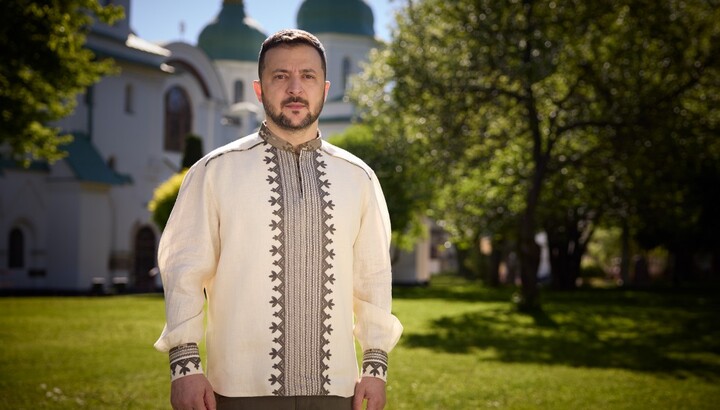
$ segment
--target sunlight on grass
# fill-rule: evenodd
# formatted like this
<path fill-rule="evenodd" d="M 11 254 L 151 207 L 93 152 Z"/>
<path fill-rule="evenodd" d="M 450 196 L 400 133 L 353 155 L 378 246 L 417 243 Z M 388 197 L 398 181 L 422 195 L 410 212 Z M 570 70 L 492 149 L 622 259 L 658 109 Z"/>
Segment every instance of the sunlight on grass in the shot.
<path fill-rule="evenodd" d="M 564 293 L 544 292 L 544 311 L 533 315 L 518 313 L 509 302 L 513 289 L 489 289 L 454 278 L 440 277 L 428 288 L 396 288 L 393 310 L 403 323 L 406 333 L 390 356 L 390 380 L 388 384 L 388 409 L 663 409 L 681 408 L 712 409 L 720 399 L 720 329 L 716 326 L 720 298 L 714 290 L 645 292 L 613 290 L 582 290 Z M 169 382 L 166 355 L 156 352 L 152 346 L 163 326 L 163 304 L 161 295 L 87 298 L 0 298 L 0 343 L 4 349 L 0 359 L 0 408 L 41 409 L 168 409 Z"/>

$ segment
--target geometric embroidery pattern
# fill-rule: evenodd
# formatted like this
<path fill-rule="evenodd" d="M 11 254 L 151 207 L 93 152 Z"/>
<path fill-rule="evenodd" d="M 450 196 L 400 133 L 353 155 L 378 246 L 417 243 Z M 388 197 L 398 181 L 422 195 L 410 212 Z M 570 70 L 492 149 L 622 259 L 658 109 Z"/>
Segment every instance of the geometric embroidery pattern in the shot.
<path fill-rule="evenodd" d="M 273 210 L 273 218 L 270 224 L 273 234 L 273 244 L 269 250 L 273 257 L 273 269 L 270 274 L 274 294 L 269 302 L 274 309 L 273 320 L 270 326 L 274 344 L 270 351 L 274 371 L 269 380 L 274 389 L 273 394 L 281 396 L 313 396 L 330 394 L 327 387 L 332 383 L 327 373 L 331 356 L 328 338 L 333 331 L 330 321 L 334 304 L 332 286 L 336 279 L 332 272 L 334 253 L 332 237 L 335 231 L 332 214 L 335 204 L 328 198 L 330 185 L 325 172 L 326 165 L 319 150 L 304 150 L 297 153 L 268 145 L 264 161 L 269 168 L 267 181 L 271 187 L 270 205 Z"/>
<path fill-rule="evenodd" d="M 171 373 L 173 377 L 178 373 L 184 376 L 192 370 L 188 366 L 193 363 L 195 370 L 199 370 L 201 361 L 197 344 L 193 343 L 188 343 L 190 344 L 180 345 L 170 350 L 169 355 Z"/>
<path fill-rule="evenodd" d="M 385 351 L 378 349 L 368 349 L 363 354 L 362 374 L 386 379 L 388 366 L 388 356 Z"/>
<path fill-rule="evenodd" d="M 269 380 L 275 388 L 273 395 L 285 396 L 285 337 L 284 284 L 285 280 L 284 267 L 285 263 L 284 252 L 285 234 L 283 186 L 280 182 L 280 176 L 278 158 L 275 154 L 275 149 L 267 144 L 265 163 L 270 166 L 268 170 L 269 174 L 267 180 L 271 187 L 272 195 L 269 201 L 274 217 L 270 224 L 271 231 L 275 234 L 273 238 L 275 243 L 270 250 L 274 260 L 270 278 L 276 295 L 271 298 L 270 303 L 275 310 L 273 314 L 274 318 L 270 328 L 274 337 L 273 341 L 276 345 L 270 351 L 271 358 L 277 361 L 272 365 L 276 371 Z"/>

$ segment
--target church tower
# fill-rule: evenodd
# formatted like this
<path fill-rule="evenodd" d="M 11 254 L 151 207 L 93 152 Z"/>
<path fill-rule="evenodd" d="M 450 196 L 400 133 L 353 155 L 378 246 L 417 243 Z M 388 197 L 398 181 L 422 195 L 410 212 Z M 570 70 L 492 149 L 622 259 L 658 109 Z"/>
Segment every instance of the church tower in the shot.
<path fill-rule="evenodd" d="M 297 27 L 312 33 L 318 37 L 325 47 L 328 59 L 327 70 L 327 77 L 331 85 L 325 108 L 320 118 L 320 124 L 325 137 L 343 131 L 350 123 L 354 114 L 353 106 L 344 100 L 351 76 L 361 72 L 360 63 L 366 61 L 371 50 L 381 45 L 375 36 L 373 10 L 364 0 L 305 0 L 300 6 L 297 16 Z"/>
<path fill-rule="evenodd" d="M 203 29 L 198 38 L 198 47 L 203 50 L 212 61 L 222 79 L 229 107 L 224 119 L 225 125 L 237 126 L 239 137 L 255 131 L 263 111 L 254 94 L 252 83 L 257 77 L 257 60 L 260 46 L 267 36 L 258 23 L 246 14 L 244 0 L 224 0 L 220 12 L 216 18 Z"/>

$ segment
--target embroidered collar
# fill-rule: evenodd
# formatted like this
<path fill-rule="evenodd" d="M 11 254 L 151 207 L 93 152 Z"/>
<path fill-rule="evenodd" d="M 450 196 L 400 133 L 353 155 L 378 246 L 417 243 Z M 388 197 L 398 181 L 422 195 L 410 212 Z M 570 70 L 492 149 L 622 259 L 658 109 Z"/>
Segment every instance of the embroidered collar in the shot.
<path fill-rule="evenodd" d="M 297 146 L 294 146 L 287 141 L 276 135 L 267 127 L 266 122 L 263 122 L 258 133 L 263 140 L 276 148 L 297 153 L 301 151 L 316 150 L 321 147 L 322 143 L 320 131 L 318 131 L 318 135 L 313 139 Z"/>

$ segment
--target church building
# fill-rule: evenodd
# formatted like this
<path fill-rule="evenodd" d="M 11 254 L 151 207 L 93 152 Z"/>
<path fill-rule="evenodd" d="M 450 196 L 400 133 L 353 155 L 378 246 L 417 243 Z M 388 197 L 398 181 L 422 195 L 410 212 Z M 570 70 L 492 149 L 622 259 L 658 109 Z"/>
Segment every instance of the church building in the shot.
<path fill-rule="evenodd" d="M 156 289 L 158 277 L 153 277 L 160 230 L 152 221 L 147 206 L 157 186 L 179 170 L 186 135 L 190 133 L 201 137 L 205 153 L 257 130 L 264 117 L 264 111 L 255 96 L 251 82 L 257 78 L 257 57 L 260 45 L 269 34 L 247 15 L 243 0 L 224 0 L 215 20 L 207 24 L 194 45 L 183 42 L 154 44 L 134 35 L 129 18 L 109 26 L 101 24 L 94 26 L 86 44 L 98 57 L 111 57 L 120 69 L 118 74 L 105 77 L 79 97 L 75 113 L 55 124 L 75 138 L 66 148 L 69 156 L 53 164 L 38 163 L 26 169 L 0 157 L 0 291 L 110 292 L 125 288 L 140 291 L 150 291 Z M 373 11 L 364 0 L 305 0 L 297 12 L 297 27 L 315 33 L 325 46 L 328 54 L 328 79 L 333 84 L 320 120 L 324 138 L 343 131 L 353 120 L 353 106 L 344 100 L 348 78 L 359 71 L 370 50 L 382 44 L 375 36 Z M 130 16 L 131 0 L 113 0 Z"/>

